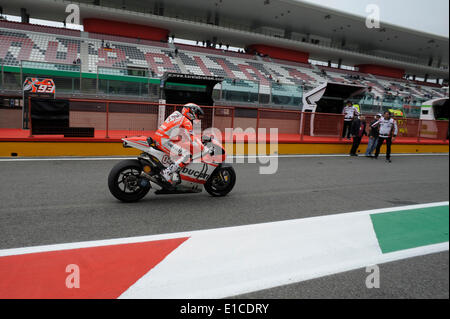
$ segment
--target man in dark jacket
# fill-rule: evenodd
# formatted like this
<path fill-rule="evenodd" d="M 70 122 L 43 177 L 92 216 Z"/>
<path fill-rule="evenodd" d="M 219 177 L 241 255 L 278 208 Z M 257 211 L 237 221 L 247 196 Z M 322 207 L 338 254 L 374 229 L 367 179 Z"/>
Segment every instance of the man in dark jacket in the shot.
<path fill-rule="evenodd" d="M 365 119 L 362 115 L 360 118 L 356 116 L 352 123 L 351 130 L 351 134 L 353 138 L 353 144 L 350 152 L 350 156 L 358 156 L 357 151 L 362 139 L 364 135 L 367 135 L 366 128 L 366 123 Z"/>

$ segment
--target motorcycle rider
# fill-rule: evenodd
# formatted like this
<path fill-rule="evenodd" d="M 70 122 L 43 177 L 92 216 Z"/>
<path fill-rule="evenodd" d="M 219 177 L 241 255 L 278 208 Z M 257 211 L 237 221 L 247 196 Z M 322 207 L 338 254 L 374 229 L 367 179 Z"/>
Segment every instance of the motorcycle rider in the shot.
<path fill-rule="evenodd" d="M 161 176 L 169 183 L 172 184 L 178 181 L 179 175 L 175 173 L 187 165 L 191 159 L 191 150 L 192 146 L 199 148 L 202 151 L 208 151 L 201 141 L 193 136 L 193 121 L 199 119 L 199 116 L 204 115 L 204 111 L 197 105 L 193 103 L 189 103 L 184 105 L 181 113 L 178 111 L 173 112 L 159 128 L 155 134 L 155 139 L 161 150 L 168 154 L 178 154 L 179 158 L 168 167 L 161 172 Z M 173 142 L 179 136 L 185 137 L 189 145 L 182 146 Z M 189 146 L 189 150 L 185 148 Z"/>

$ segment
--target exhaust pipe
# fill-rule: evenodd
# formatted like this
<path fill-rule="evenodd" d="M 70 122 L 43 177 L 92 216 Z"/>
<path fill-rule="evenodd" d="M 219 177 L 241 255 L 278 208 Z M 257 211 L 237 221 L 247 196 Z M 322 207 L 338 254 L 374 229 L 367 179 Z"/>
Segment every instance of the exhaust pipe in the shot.
<path fill-rule="evenodd" d="M 152 176 L 148 174 L 143 171 L 142 171 L 140 175 L 142 177 L 148 180 L 161 187 L 164 187 L 162 186 L 161 186 L 159 181 L 155 178 Z"/>

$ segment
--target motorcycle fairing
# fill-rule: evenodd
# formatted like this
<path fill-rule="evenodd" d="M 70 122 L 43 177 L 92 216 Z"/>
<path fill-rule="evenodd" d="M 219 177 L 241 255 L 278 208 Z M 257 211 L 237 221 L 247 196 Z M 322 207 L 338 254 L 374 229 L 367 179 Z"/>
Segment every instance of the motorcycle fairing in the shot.
<path fill-rule="evenodd" d="M 175 186 L 175 191 L 188 192 L 201 192 L 203 187 L 203 186 L 214 171 L 219 166 L 218 164 L 204 161 L 198 162 L 198 160 L 190 163 L 179 172 L 181 180 L 179 184 Z M 132 147 L 138 149 L 155 157 L 165 167 L 167 167 L 173 163 L 169 155 L 162 151 L 154 147 L 149 146 L 147 137 L 131 137 L 122 139 L 124 147 Z"/>
<path fill-rule="evenodd" d="M 138 149 L 144 152 L 148 152 L 149 148 L 148 141 L 147 143 L 147 138 L 143 136 L 139 137 L 134 137 L 126 138 L 122 138 L 124 148 L 125 147 L 130 147 Z"/>

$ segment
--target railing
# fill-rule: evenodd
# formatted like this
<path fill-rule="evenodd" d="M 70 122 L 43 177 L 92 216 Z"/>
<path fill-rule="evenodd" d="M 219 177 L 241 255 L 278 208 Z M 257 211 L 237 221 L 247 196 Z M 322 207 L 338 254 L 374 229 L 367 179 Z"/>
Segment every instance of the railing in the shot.
<path fill-rule="evenodd" d="M 156 101 L 159 97 L 159 79 L 151 78 L 147 69 L 129 68 L 101 67 L 97 67 L 97 73 L 82 73 L 80 64 L 69 64 L 27 61 L 23 60 L 19 66 L 11 66 L 1 64 L 1 73 L 0 90 L 11 92 L 15 92 L 21 95 L 22 89 L 22 85 L 26 77 L 48 77 L 54 80 L 56 88 L 56 96 L 79 95 L 87 95 L 107 97 L 113 96 L 120 97 L 128 97 L 143 98 Z"/>
<path fill-rule="evenodd" d="M 23 81 L 28 76 L 52 78 L 56 84 L 56 97 L 77 96 L 114 99 L 123 98 L 127 99 L 131 98 L 156 102 L 160 97 L 160 79 L 151 77 L 147 68 L 131 68 L 97 67 L 97 73 L 82 73 L 80 65 L 29 61 L 22 61 L 21 66 L 13 66 L 1 65 L 1 72 L 0 91 L 21 95 Z M 214 99 L 222 104 L 250 105 L 254 107 L 262 105 L 278 108 L 301 109 L 303 105 L 302 99 L 304 91 L 308 89 L 303 85 L 291 85 L 268 80 L 264 85 L 257 81 L 234 79 L 227 78 L 221 83 L 215 86 L 213 94 Z M 362 112 L 366 114 L 375 114 L 391 109 L 399 109 L 404 111 L 408 117 L 420 117 L 418 110 L 424 100 L 418 97 L 410 98 L 393 97 L 389 94 L 377 99 L 371 93 L 363 96 L 352 98 L 352 102 L 360 105 Z"/>
<path fill-rule="evenodd" d="M 271 103 L 275 105 L 284 105 L 295 106 L 302 105 L 303 92 L 303 88 L 302 86 L 282 84 L 274 82 L 271 82 L 271 93 L 270 95 L 271 99 Z"/>
<path fill-rule="evenodd" d="M 272 127 L 278 129 L 279 139 L 296 141 L 300 142 L 312 138 L 334 138 L 341 141 L 343 130 L 343 114 L 312 113 L 297 111 L 242 107 L 222 106 L 202 106 L 205 112 L 201 125 L 202 130 L 213 127 L 224 133 L 229 129 L 240 128 L 245 131 L 257 133 L 260 128 L 267 129 L 267 134 Z M 157 103 L 85 99 L 69 99 L 69 118 L 68 125 L 72 136 L 76 136 L 87 128 L 93 129 L 94 135 L 89 137 L 118 139 L 126 136 L 139 135 L 151 135 L 159 126 L 160 116 L 165 118 L 175 110 L 181 110 L 182 105 L 163 104 L 164 114 L 160 113 L 161 105 Z M 398 136 L 406 141 L 417 142 L 428 139 L 448 141 L 449 121 L 422 120 L 409 118 L 397 118 L 399 130 Z M 21 107 L 0 104 L 0 137 L 10 129 L 21 129 L 23 124 Z M 25 137 L 32 135 L 33 124 L 30 116 L 26 120 L 29 131 L 24 131 Z M 365 120 L 369 123 L 374 119 L 368 115 Z M 25 102 L 31 108 L 30 100 Z"/>

